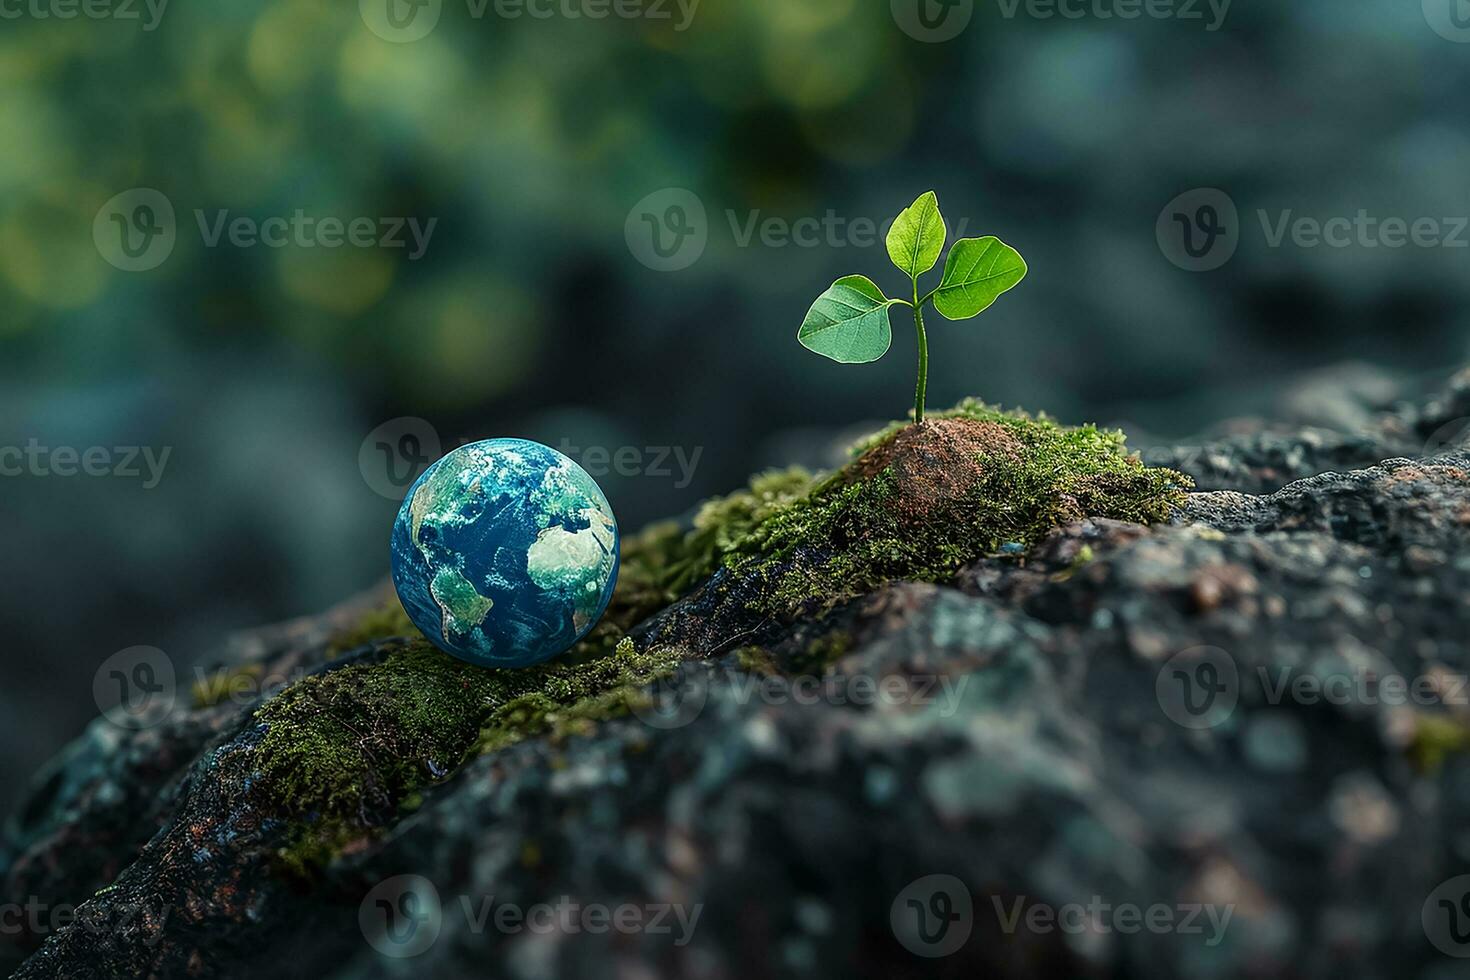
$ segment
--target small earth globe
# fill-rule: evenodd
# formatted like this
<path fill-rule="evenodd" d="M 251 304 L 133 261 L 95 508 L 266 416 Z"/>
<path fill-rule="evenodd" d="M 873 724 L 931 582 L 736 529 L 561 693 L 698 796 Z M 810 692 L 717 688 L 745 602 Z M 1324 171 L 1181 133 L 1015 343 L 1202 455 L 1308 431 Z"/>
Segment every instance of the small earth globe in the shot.
<path fill-rule="evenodd" d="M 611 599 L 619 565 L 619 533 L 610 505 L 594 480 L 577 463 L 553 449 L 532 441 L 505 438 L 476 442 L 454 450 L 430 466 L 411 487 L 394 523 L 391 545 L 392 575 L 397 593 L 410 618 L 436 646 L 468 662 L 489 667 L 523 667 L 544 661 L 567 650 L 595 626 Z"/>

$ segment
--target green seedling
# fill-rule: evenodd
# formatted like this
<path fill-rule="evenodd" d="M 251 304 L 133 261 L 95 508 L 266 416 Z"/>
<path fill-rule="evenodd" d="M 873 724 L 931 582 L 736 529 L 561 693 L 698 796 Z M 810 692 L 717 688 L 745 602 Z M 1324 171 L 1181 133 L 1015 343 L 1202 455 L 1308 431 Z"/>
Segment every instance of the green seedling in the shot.
<path fill-rule="evenodd" d="M 987 309 L 1000 295 L 1017 285 L 1026 276 L 1027 265 L 1016 250 L 994 236 L 958 240 L 949 252 L 940 285 L 920 298 L 918 278 L 934 268 L 944 247 L 948 233 L 934 191 L 926 193 L 898 216 L 885 241 L 892 262 L 911 279 L 912 300 L 886 297 L 877 285 L 861 274 L 840 278 L 815 301 L 798 332 L 798 340 L 804 347 L 840 363 L 867 363 L 880 359 L 891 346 L 890 308 L 895 305 L 907 305 L 913 310 L 918 346 L 918 373 L 914 413 L 915 423 L 924 421 L 928 366 L 928 348 L 922 308 L 932 300 L 935 309 L 948 320 L 969 320 Z"/>

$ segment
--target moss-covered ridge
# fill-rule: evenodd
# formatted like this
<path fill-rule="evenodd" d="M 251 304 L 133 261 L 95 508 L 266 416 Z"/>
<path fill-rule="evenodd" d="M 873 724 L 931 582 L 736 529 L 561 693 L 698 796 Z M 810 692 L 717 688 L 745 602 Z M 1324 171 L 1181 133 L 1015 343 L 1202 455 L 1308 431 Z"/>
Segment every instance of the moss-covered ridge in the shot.
<path fill-rule="evenodd" d="M 566 732 L 623 712 L 648 684 L 676 668 L 684 649 L 637 650 L 625 634 L 724 568 L 725 580 L 746 583 L 739 594 L 756 596 L 746 614 L 759 619 L 789 615 L 814 604 L 833 604 L 893 580 L 944 581 L 974 559 L 993 554 L 1020 554 L 1058 524 L 1091 516 L 1149 523 L 1167 520 L 1191 484 L 1180 473 L 1146 468 L 1125 450 L 1122 434 L 998 410 L 970 400 L 919 425 L 896 424 L 858 444 L 850 464 L 823 478 L 795 469 L 758 475 L 746 489 L 704 504 L 688 531 L 673 524 L 658 524 L 626 540 L 617 591 L 602 624 L 577 648 L 553 663 L 520 670 L 490 670 L 465 664 L 434 649 L 413 630 L 396 602 L 370 614 L 332 645 L 338 652 L 357 649 L 356 659 L 292 685 L 255 712 L 263 733 L 258 756 L 264 787 L 300 825 L 287 855 L 295 864 L 315 864 L 375 827 L 386 826 L 428 786 L 452 773 L 467 757 L 549 731 Z"/>
<path fill-rule="evenodd" d="M 606 656 L 585 662 L 562 661 L 520 670 L 486 670 L 452 658 L 419 639 L 390 642 L 344 665 L 304 678 L 258 708 L 253 719 L 262 732 L 256 755 L 262 786 L 274 802 L 272 810 L 297 822 L 284 858 L 299 869 L 325 859 L 356 837 L 392 822 L 426 787 L 447 777 L 470 756 L 542 733 L 575 730 L 595 720 L 622 713 L 653 681 L 673 670 L 678 661 L 673 654 L 638 654 L 627 640 Z"/>
<path fill-rule="evenodd" d="M 977 558 L 998 554 L 1020 556 L 1056 526 L 1091 516 L 1149 524 L 1167 521 L 1193 484 L 1188 477 L 1171 470 L 1146 467 L 1127 451 L 1122 433 L 1090 426 L 1066 427 L 1043 415 L 1001 410 L 970 399 L 917 425 L 898 422 L 856 444 L 849 464 L 824 477 L 797 468 L 758 474 L 746 488 L 703 504 L 688 530 L 673 522 L 658 523 L 625 538 L 617 590 L 602 622 L 572 654 L 580 659 L 604 655 L 632 628 L 672 604 L 719 570 L 767 579 L 760 614 L 792 613 L 814 597 L 836 602 L 894 580 L 943 581 Z M 418 635 L 394 602 L 336 641 L 340 650 L 394 635 Z"/>
<path fill-rule="evenodd" d="M 917 425 L 898 423 L 857 444 L 852 462 L 823 480 L 797 470 L 757 476 L 748 490 L 707 503 L 695 518 L 693 530 L 681 536 L 664 527 L 644 534 L 635 550 L 643 566 L 634 574 L 674 597 L 723 566 L 738 575 L 759 575 L 768 581 L 762 613 L 788 614 L 815 600 L 834 603 L 894 580 L 944 581 L 974 559 L 994 554 L 1021 554 L 1056 526 L 1091 516 L 1150 524 L 1165 521 L 1183 501 L 1192 481 L 1175 471 L 1148 468 L 1127 452 L 1123 434 L 1090 426 L 1064 427 L 1052 420 L 966 401 Z"/>

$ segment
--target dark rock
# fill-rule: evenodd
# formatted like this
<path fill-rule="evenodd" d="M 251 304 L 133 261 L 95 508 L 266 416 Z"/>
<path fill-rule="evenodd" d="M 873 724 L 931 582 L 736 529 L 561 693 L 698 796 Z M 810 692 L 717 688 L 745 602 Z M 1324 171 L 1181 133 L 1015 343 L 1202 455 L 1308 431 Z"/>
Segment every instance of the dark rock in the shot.
<path fill-rule="evenodd" d="M 1315 420 L 1308 428 L 1254 421 L 1235 423 L 1226 434 L 1191 445 L 1153 448 L 1143 453 L 1145 463 L 1176 469 L 1192 477 L 1200 490 L 1226 489 L 1249 493 L 1265 493 L 1325 471 L 1360 469 L 1392 457 L 1424 458 L 1470 446 L 1470 371 L 1462 371 L 1440 390 L 1420 403 L 1401 402 L 1374 415 L 1369 410 L 1374 401 L 1367 393 L 1333 400 L 1322 395 L 1319 384 L 1286 399 L 1299 414 Z M 1381 379 L 1367 386 L 1372 392 L 1381 388 Z"/>
<path fill-rule="evenodd" d="M 123 736 L 95 727 L 56 763 L 10 836 L 3 869 L 9 896 L 81 904 L 85 919 L 57 931 L 20 968 L 19 977 L 742 976 L 1262 977 L 1451 978 L 1470 947 L 1420 916 L 1447 914 L 1431 894 L 1470 869 L 1470 690 L 1470 453 L 1432 437 L 1470 410 L 1470 374 L 1461 374 L 1444 394 L 1379 415 L 1357 435 L 1250 432 L 1211 444 L 1209 473 L 1180 454 L 1170 461 L 1206 484 L 1166 526 L 1083 519 L 1058 528 L 1025 555 L 980 556 L 946 584 L 896 583 L 793 621 L 740 614 L 757 583 L 723 572 L 631 633 L 637 643 L 682 644 L 689 658 L 634 713 L 477 755 L 424 793 L 422 802 L 302 878 L 277 862 L 287 824 L 252 782 L 259 731 L 251 704 L 187 712 L 150 731 Z M 329 671 L 379 655 L 373 647 L 331 661 L 326 646 L 348 613 L 255 640 L 248 658 Z M 542 907 L 559 925 L 533 928 Z"/>

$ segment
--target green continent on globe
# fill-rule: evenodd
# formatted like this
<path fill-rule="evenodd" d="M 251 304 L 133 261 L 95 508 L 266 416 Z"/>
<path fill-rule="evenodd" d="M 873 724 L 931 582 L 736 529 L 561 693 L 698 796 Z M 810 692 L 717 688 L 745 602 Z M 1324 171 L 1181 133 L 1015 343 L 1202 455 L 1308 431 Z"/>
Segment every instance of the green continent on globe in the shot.
<path fill-rule="evenodd" d="M 488 666 L 523 666 L 543 661 L 569 648 L 595 624 L 611 598 L 619 561 L 619 533 L 610 506 L 594 480 L 575 462 L 549 447 L 525 440 L 496 438 L 458 448 L 431 466 L 411 488 L 395 522 L 392 538 L 393 579 L 401 601 L 416 625 L 439 647 L 468 661 Z"/>

